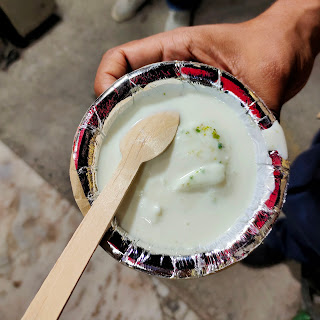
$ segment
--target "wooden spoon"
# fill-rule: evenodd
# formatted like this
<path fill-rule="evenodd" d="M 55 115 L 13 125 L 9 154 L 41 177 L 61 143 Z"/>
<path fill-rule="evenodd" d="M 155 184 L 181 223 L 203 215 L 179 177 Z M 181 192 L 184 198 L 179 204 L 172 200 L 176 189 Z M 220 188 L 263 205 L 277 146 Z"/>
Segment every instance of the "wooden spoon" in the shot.
<path fill-rule="evenodd" d="M 39 320 L 46 319 L 46 320 L 58 318 L 90 259 L 110 224 L 113 217 L 126 192 L 134 178 L 141 164 L 154 158 L 163 152 L 172 141 L 176 133 L 179 122 L 179 114 L 175 112 L 163 112 L 139 121 L 126 135 L 122 140 L 120 144 L 122 159 L 108 184 L 104 188 L 79 226 L 44 282 L 24 315 L 22 319 L 26 320 L 35 319 Z"/>

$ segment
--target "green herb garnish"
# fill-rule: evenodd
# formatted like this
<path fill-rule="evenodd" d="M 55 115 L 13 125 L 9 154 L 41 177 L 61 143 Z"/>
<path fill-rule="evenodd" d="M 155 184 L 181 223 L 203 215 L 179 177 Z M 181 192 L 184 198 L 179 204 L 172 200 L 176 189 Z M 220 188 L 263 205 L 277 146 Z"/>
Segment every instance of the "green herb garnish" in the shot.
<path fill-rule="evenodd" d="M 219 133 L 218 135 L 215 128 L 212 133 L 213 138 L 215 139 L 219 139 L 220 137 Z"/>
<path fill-rule="evenodd" d="M 223 145 L 220 141 L 218 144 L 218 148 L 221 149 L 223 148 Z"/>

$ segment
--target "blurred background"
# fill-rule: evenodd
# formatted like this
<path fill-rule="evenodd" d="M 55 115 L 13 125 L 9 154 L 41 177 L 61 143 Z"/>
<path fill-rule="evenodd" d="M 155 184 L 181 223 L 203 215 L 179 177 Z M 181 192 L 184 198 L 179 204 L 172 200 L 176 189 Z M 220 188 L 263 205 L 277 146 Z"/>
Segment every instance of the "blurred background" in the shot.
<path fill-rule="evenodd" d="M 68 173 L 72 142 L 77 127 L 86 110 L 94 100 L 93 85 L 96 71 L 103 53 L 114 46 L 163 31 L 168 17 L 168 7 L 164 0 L 147 1 L 131 20 L 119 24 L 110 17 L 114 0 L 83 1 L 79 0 L 0 0 L 0 243 L 0 320 L 20 319 L 35 294 L 73 232 L 81 221 L 81 217 L 73 199 Z M 98 247 L 60 319 L 188 319 L 215 319 L 219 320 L 244 319 L 292 319 L 303 306 L 301 292 L 299 265 L 293 262 L 263 269 L 251 269 L 238 264 L 220 273 L 199 280 L 173 281 L 152 278 L 119 265 Z M 318 115 L 320 95 L 320 62 L 318 56 L 308 84 L 298 95 L 284 106 L 281 116 L 281 123 L 286 135 L 291 161 L 310 145 L 311 140 L 319 127 Z M 203 0 L 194 14 L 193 25 L 244 21 L 256 16 L 270 6 L 272 0 Z"/>

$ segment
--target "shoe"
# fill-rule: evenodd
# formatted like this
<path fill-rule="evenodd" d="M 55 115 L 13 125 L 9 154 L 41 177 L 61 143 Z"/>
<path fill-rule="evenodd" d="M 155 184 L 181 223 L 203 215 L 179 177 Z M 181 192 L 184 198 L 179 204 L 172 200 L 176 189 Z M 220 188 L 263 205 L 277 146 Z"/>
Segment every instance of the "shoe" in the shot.
<path fill-rule="evenodd" d="M 134 16 L 138 10 L 146 1 L 147 0 L 118 0 L 115 4 L 112 9 L 111 15 L 114 20 L 118 22 L 122 22 L 128 20 Z"/>
<path fill-rule="evenodd" d="M 191 17 L 191 11 L 189 10 L 174 10 L 170 9 L 169 12 L 168 17 L 165 24 L 165 31 L 169 31 L 180 27 L 188 26 L 190 25 Z"/>

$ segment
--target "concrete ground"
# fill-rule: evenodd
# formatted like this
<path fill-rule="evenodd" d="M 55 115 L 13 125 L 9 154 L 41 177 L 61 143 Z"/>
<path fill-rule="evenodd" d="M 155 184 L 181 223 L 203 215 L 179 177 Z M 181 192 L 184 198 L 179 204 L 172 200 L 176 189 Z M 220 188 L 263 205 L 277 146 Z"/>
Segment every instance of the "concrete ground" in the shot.
<path fill-rule="evenodd" d="M 74 133 L 83 115 L 94 99 L 93 84 L 95 73 L 103 53 L 116 45 L 162 31 L 167 13 L 167 8 L 164 1 L 151 1 L 131 20 L 119 25 L 111 19 L 110 12 L 113 1 L 97 0 L 93 2 L 74 0 L 57 0 L 58 8 L 63 20 L 39 40 L 23 51 L 22 57 L 5 72 L 0 73 L 0 141 L 0 166 L 1 200 L 0 213 L 2 227 L 0 237 L 0 319 L 19 319 L 72 232 L 80 221 L 73 199 L 68 176 L 69 160 Z M 91 268 L 81 280 L 61 318 L 70 319 L 136 319 L 290 319 L 300 307 L 300 296 L 297 265 L 282 265 L 262 270 L 251 270 L 239 264 L 221 273 L 200 280 L 184 281 L 169 281 L 153 279 L 115 264 L 111 258 L 100 250 L 95 253 Z M 280 120 L 288 140 L 289 154 L 291 160 L 308 147 L 313 136 L 320 126 L 316 116 L 320 109 L 320 62 L 318 58 L 307 86 L 293 99 L 284 106 Z M 243 21 L 255 16 L 267 8 L 273 1 L 261 0 L 207 0 L 202 2 L 195 18 L 195 24 L 199 24 Z M 60 227 L 55 226 L 52 241 L 46 242 L 41 231 L 34 222 L 53 227 L 55 215 Z M 33 234 L 39 234 L 41 248 L 33 254 L 36 259 L 32 262 L 22 255 L 38 243 L 31 239 Z M 23 172 L 22 176 L 29 184 L 19 180 L 16 170 Z M 26 214 L 34 211 L 38 213 L 31 221 Z M 23 278 L 26 273 L 30 279 L 24 283 Z M 40 187 L 48 191 L 38 193 Z M 74 212 L 74 218 L 69 217 L 69 212 Z M 16 307 L 5 310 L 9 304 Z M 50 210 L 41 215 L 43 209 Z M 113 275 L 119 280 L 114 282 Z M 61 212 L 67 214 L 64 219 Z M 155 312 L 150 312 L 151 305 Z M 129 312 L 134 309 L 134 316 Z"/>

